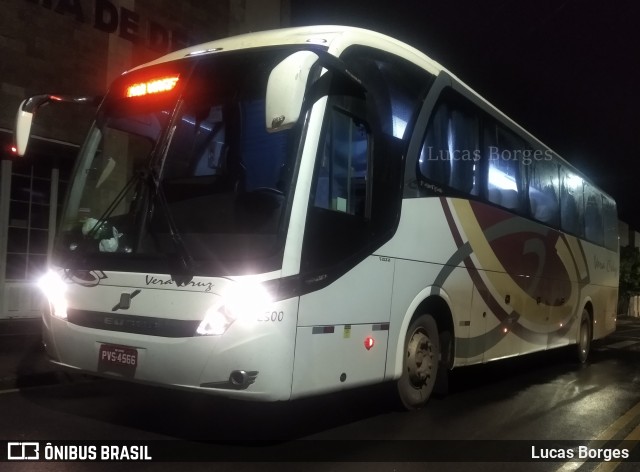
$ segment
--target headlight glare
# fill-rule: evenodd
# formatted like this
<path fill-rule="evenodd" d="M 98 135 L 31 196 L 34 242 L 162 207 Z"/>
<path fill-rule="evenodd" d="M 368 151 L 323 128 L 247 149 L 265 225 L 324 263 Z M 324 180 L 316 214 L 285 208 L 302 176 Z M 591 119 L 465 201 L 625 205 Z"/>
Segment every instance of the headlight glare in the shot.
<path fill-rule="evenodd" d="M 269 309 L 272 302 L 272 298 L 265 288 L 259 283 L 251 280 L 244 280 L 231 283 L 222 293 L 221 300 L 207 311 L 196 331 L 197 335 L 210 336 L 222 336 L 237 319 L 243 322 L 254 322 Z"/>
<path fill-rule="evenodd" d="M 38 283 L 39 287 L 45 295 L 51 307 L 53 315 L 62 319 L 67 319 L 67 302 L 65 294 L 67 289 L 67 285 L 59 274 L 51 270 L 49 270 L 46 274 L 41 277 Z"/>
<path fill-rule="evenodd" d="M 224 305 L 235 318 L 250 321 L 256 320 L 262 314 L 269 309 L 272 302 L 272 297 L 260 283 L 249 280 L 237 281 L 225 291 L 223 298 Z"/>
<path fill-rule="evenodd" d="M 203 336 L 219 336 L 225 333 L 226 331 L 236 319 L 227 314 L 227 310 L 222 306 L 211 308 L 207 311 L 203 320 L 197 328 L 196 333 Z"/>

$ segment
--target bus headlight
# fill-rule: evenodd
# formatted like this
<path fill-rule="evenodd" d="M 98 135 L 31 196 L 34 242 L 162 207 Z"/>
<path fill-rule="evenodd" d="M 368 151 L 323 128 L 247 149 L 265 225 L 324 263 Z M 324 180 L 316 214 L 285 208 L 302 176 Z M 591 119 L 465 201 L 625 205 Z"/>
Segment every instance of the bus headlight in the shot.
<path fill-rule="evenodd" d="M 39 287 L 45 295 L 51 307 L 53 315 L 62 319 L 67 319 L 67 306 L 66 293 L 67 285 L 59 274 L 51 270 L 49 270 L 45 275 L 41 277 L 38 283 Z"/>
<path fill-rule="evenodd" d="M 231 284 L 223 294 L 221 303 L 213 306 L 206 313 L 203 320 L 197 328 L 196 333 L 200 335 L 218 336 L 224 334 L 234 321 L 239 320 L 243 320 L 248 322 L 257 321 L 264 312 L 268 311 L 273 299 L 266 290 L 260 283 L 248 281 L 239 281 Z"/>
<path fill-rule="evenodd" d="M 236 319 L 228 313 L 224 306 L 210 308 L 206 313 L 203 320 L 198 327 L 196 331 L 197 334 L 205 336 L 219 336 L 225 333 L 227 330 Z"/>

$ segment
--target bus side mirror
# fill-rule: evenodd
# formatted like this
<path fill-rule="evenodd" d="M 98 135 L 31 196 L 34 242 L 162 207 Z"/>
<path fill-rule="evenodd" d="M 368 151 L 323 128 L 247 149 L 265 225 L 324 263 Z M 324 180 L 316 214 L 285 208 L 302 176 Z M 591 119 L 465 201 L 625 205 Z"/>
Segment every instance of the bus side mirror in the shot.
<path fill-rule="evenodd" d="M 299 120 L 310 70 L 318 59 L 318 55 L 310 51 L 299 51 L 287 57 L 272 69 L 268 79 L 265 103 L 265 124 L 268 132 L 276 132 L 290 128 Z"/>
<path fill-rule="evenodd" d="M 19 107 L 16 119 L 15 134 L 15 151 L 18 156 L 22 156 L 25 154 L 28 141 L 33 118 L 33 114 L 23 111 L 23 106 L 26 100 L 24 100 Z"/>
<path fill-rule="evenodd" d="M 22 101 L 18 109 L 16 120 L 14 136 L 16 153 L 19 156 L 23 156 L 26 152 L 33 120 L 36 111 L 42 106 L 50 102 L 65 102 L 97 106 L 103 97 L 70 96 L 45 94 L 34 96 Z"/>
<path fill-rule="evenodd" d="M 49 95 L 38 95 L 22 101 L 18 109 L 16 118 L 15 133 L 14 137 L 15 141 L 16 154 L 19 156 L 23 156 L 26 151 L 34 114 L 37 109 L 49 100 Z"/>

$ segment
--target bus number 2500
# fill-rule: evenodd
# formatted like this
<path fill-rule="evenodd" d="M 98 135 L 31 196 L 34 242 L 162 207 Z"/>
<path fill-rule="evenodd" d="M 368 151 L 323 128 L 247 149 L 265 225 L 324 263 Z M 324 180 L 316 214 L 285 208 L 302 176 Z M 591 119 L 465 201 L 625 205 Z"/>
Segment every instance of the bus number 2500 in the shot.
<path fill-rule="evenodd" d="M 260 322 L 279 322 L 283 321 L 284 315 L 283 311 L 274 311 L 270 312 L 266 312 L 258 318 L 259 323 Z"/>

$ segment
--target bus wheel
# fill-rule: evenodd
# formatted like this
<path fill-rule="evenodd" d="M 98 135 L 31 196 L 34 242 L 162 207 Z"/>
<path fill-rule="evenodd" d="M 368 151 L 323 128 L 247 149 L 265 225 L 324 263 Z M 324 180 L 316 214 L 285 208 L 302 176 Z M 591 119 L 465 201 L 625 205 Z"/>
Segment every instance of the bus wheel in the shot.
<path fill-rule="evenodd" d="M 584 309 L 582 313 L 579 330 L 577 344 L 577 359 L 581 364 L 585 363 L 588 357 L 590 349 L 592 337 L 592 331 L 590 317 L 586 309 Z"/>
<path fill-rule="evenodd" d="M 403 369 L 402 375 L 397 384 L 400 399 L 405 408 L 411 410 L 421 408 L 428 400 L 433 390 L 438 372 L 440 347 L 437 324 L 431 315 L 423 315 L 413 321 L 408 330 L 405 342 Z"/>

